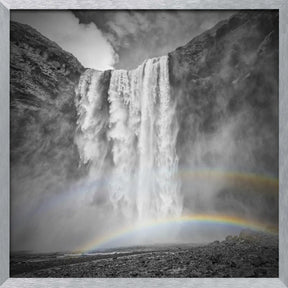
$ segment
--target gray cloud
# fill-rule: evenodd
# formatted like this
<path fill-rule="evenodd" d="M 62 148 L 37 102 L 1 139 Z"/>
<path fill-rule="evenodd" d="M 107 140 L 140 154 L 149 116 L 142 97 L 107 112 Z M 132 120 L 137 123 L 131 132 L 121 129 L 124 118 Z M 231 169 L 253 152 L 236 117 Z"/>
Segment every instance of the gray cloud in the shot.
<path fill-rule="evenodd" d="M 30 25 L 42 34 L 55 42 L 65 50 L 73 54 L 85 67 L 100 70 L 110 69 L 113 65 L 115 60 L 115 54 L 112 47 L 100 30 L 96 27 L 94 23 L 86 24 L 80 24 L 78 19 L 69 11 L 13 11 L 11 14 L 11 20 Z"/>
<path fill-rule="evenodd" d="M 76 16 L 80 19 L 80 23 L 94 23 L 100 29 L 111 44 L 118 55 L 118 63 L 115 64 L 115 68 L 131 69 L 136 67 L 144 61 L 145 59 L 164 55 L 187 43 L 194 37 L 213 26 L 218 22 L 231 16 L 235 12 L 229 11 L 200 11 L 101 11 L 73 11 Z"/>

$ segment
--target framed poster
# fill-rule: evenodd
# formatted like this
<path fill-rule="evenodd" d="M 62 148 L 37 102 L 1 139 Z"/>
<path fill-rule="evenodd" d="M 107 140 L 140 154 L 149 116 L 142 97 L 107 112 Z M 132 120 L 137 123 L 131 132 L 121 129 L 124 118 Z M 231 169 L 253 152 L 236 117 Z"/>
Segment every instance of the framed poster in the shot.
<path fill-rule="evenodd" d="M 1 122 L 1 212 L 5 220 L 1 222 L 1 281 L 3 287 L 60 286 L 103 286 L 120 287 L 130 285 L 153 286 L 168 285 L 215 287 L 219 286 L 280 287 L 287 285 L 287 226 L 286 222 L 287 196 L 285 192 L 286 142 L 286 90 L 287 4 L 283 1 L 238 4 L 227 1 L 216 3 L 132 3 L 128 1 L 98 4 L 88 3 L 36 3 L 15 2 L 1 4 Z"/>

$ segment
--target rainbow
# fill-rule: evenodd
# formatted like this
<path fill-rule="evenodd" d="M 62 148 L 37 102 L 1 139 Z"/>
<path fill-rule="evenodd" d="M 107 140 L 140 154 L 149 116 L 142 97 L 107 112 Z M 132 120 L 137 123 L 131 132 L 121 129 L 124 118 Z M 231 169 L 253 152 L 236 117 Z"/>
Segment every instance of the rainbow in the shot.
<path fill-rule="evenodd" d="M 243 186 L 245 184 L 254 187 L 256 186 L 261 189 L 262 192 L 278 193 L 279 183 L 277 178 L 275 178 L 258 174 L 226 171 L 209 169 L 200 170 L 181 170 L 177 173 L 175 177 L 182 181 L 216 181 L 222 181 L 227 182 L 224 184 L 232 184 L 236 186 L 239 185 Z M 52 207 L 65 200 L 64 198 L 68 198 L 72 197 L 76 195 L 90 194 L 95 192 L 95 189 L 98 189 L 106 185 L 110 181 L 109 177 L 103 177 L 96 180 L 84 182 L 79 185 L 76 185 L 70 189 L 61 191 L 48 202 L 44 202 L 46 203 L 41 206 L 48 206 Z"/>
<path fill-rule="evenodd" d="M 278 235 L 278 225 L 268 225 L 254 220 L 250 220 L 234 216 L 224 215 L 198 214 L 196 215 L 185 215 L 180 217 L 164 219 L 155 221 L 146 222 L 140 225 L 127 227 L 123 229 L 96 239 L 75 251 L 84 253 L 89 251 L 96 250 L 103 245 L 111 241 L 116 240 L 124 236 L 129 237 L 133 233 L 144 231 L 144 233 L 146 229 L 162 227 L 160 225 L 171 224 L 185 224 L 190 223 L 203 224 L 224 225 L 242 228 L 243 229 L 250 229 L 255 231 L 259 231 L 271 234 Z"/>
<path fill-rule="evenodd" d="M 236 186 L 243 186 L 243 184 L 247 186 L 255 188 L 260 188 L 263 192 L 263 187 L 266 192 L 278 193 L 279 186 L 279 182 L 277 178 L 272 178 L 274 177 L 250 173 L 232 172 L 226 171 L 216 170 L 210 169 L 212 170 L 182 170 L 177 173 L 176 177 L 183 181 L 201 181 L 203 180 L 208 181 L 225 181 L 226 184 L 230 184 Z"/>

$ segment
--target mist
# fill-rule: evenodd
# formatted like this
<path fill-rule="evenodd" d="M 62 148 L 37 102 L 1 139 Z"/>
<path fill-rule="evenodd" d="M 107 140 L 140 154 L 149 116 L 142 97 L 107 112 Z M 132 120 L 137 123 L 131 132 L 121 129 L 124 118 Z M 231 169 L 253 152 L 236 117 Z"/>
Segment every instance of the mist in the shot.
<path fill-rule="evenodd" d="M 170 54 L 171 76 L 173 91 L 178 102 L 178 120 L 180 128 L 177 143 L 177 152 L 179 156 L 179 167 L 182 184 L 181 192 L 184 196 L 184 212 L 189 213 L 220 213 L 234 215 L 240 215 L 247 219 L 256 219 L 273 225 L 278 222 L 278 181 L 278 144 L 278 64 L 277 23 L 274 31 L 267 35 L 264 27 L 254 26 L 247 32 L 244 27 L 236 29 L 238 37 L 244 36 L 245 41 L 241 42 L 229 37 L 228 27 L 232 20 L 237 21 L 236 16 L 230 19 L 220 32 L 212 29 L 201 37 Z M 202 61 L 192 61 L 188 54 L 190 45 L 204 47 L 196 52 L 194 57 Z M 209 41 L 214 34 L 220 44 Z M 222 36 L 226 44 L 220 42 Z"/>

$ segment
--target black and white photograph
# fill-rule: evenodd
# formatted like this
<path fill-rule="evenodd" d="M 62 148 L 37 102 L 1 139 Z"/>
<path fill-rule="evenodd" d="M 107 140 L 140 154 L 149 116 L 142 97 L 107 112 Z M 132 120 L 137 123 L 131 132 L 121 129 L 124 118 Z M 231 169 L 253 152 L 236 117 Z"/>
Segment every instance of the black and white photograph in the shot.
<path fill-rule="evenodd" d="M 278 278 L 279 268 L 279 10 L 12 10 L 10 14 L 10 277 L 23 278 L 184 278 Z"/>

